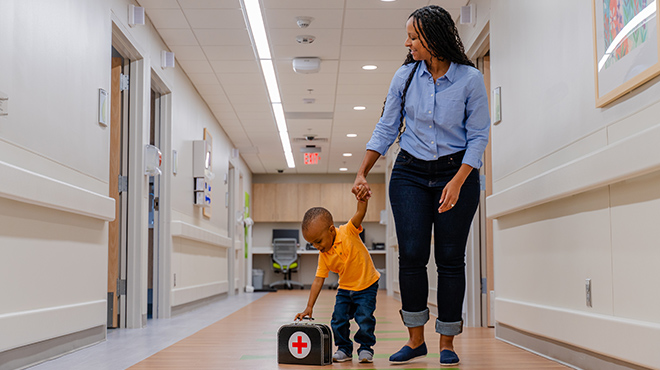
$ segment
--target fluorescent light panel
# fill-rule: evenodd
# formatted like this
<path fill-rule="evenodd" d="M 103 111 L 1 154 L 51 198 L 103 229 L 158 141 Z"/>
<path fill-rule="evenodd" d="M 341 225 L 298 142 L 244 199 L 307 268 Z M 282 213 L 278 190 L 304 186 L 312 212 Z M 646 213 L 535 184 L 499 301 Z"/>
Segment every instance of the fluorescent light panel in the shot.
<path fill-rule="evenodd" d="M 244 0 L 245 5 L 251 31 L 257 49 L 258 55 L 260 59 L 270 59 L 271 55 L 262 15 L 259 2 L 258 0 Z"/>
<path fill-rule="evenodd" d="M 277 78 L 272 60 L 267 36 L 260 7 L 259 0 L 243 0 L 248 19 L 249 26 L 254 40 L 263 75 L 266 82 L 272 109 L 274 115 L 288 167 L 295 168 L 295 161 L 293 155 L 285 117 L 282 105 Z"/>
<path fill-rule="evenodd" d="M 281 103 L 281 99 L 279 91 L 278 83 L 273 64 L 272 60 L 268 59 L 260 59 L 262 69 L 266 83 L 270 99 L 272 104 Z"/>
<path fill-rule="evenodd" d="M 285 116 L 282 105 L 281 103 L 273 103 L 272 106 L 273 113 L 274 113 L 278 129 L 278 131 L 283 132 L 287 132 L 288 130 L 287 128 Z"/>

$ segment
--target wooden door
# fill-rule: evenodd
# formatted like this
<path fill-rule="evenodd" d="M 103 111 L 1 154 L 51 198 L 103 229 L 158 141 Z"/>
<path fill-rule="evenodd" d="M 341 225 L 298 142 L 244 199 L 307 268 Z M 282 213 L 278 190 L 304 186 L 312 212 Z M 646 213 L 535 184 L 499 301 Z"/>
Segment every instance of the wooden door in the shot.
<path fill-rule="evenodd" d="M 110 143 L 109 188 L 109 196 L 115 200 L 115 220 L 109 223 L 108 262 L 108 327 L 113 328 L 118 327 L 119 308 L 118 301 L 117 281 L 119 280 L 120 224 L 121 219 L 120 214 L 121 205 L 118 181 L 121 170 L 121 113 L 121 101 L 120 80 L 123 58 L 112 58 L 111 81 L 111 96 Z"/>

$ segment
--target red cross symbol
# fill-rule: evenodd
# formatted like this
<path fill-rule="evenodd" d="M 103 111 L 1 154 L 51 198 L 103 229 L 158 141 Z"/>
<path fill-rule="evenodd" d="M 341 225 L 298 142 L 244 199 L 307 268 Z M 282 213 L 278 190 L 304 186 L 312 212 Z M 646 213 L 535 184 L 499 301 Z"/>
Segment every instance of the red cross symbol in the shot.
<path fill-rule="evenodd" d="M 290 354 L 294 357 L 298 359 L 302 359 L 308 356 L 311 350 L 312 343 L 308 335 L 302 331 L 296 331 L 290 335 L 288 342 L 288 347 Z"/>
<path fill-rule="evenodd" d="M 303 336 L 298 336 L 297 338 L 297 342 L 294 342 L 291 346 L 297 348 L 298 352 L 298 354 L 302 354 L 302 352 L 303 348 L 307 348 L 308 343 L 303 342 L 302 337 Z"/>

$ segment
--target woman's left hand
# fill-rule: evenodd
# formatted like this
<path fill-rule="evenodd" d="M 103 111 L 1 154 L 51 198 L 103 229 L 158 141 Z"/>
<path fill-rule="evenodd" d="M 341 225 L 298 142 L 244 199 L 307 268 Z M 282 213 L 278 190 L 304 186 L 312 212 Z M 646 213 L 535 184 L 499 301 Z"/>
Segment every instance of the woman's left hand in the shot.
<path fill-rule="evenodd" d="M 441 213 L 451 210 L 456 204 L 458 202 L 460 191 L 462 185 L 459 181 L 452 180 L 444 187 L 441 198 L 439 204 L 438 212 Z"/>

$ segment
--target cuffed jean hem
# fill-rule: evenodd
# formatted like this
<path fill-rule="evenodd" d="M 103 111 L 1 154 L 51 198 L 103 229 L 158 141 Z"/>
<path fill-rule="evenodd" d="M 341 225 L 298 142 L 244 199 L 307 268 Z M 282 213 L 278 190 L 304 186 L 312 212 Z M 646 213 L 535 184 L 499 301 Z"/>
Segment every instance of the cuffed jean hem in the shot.
<path fill-rule="evenodd" d="M 419 312 L 408 312 L 400 309 L 400 314 L 403 322 L 406 327 L 417 327 L 425 325 L 425 323 L 429 321 L 429 309 L 427 308 L 426 310 Z"/>
<path fill-rule="evenodd" d="M 462 333 L 463 325 L 463 321 L 453 322 L 443 322 L 437 319 L 436 320 L 435 331 L 442 335 L 450 336 L 454 336 Z"/>

